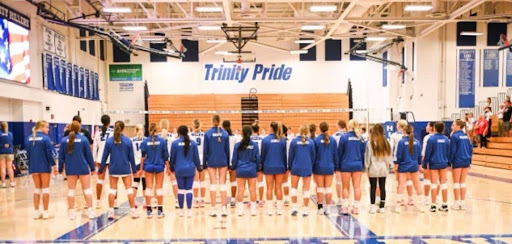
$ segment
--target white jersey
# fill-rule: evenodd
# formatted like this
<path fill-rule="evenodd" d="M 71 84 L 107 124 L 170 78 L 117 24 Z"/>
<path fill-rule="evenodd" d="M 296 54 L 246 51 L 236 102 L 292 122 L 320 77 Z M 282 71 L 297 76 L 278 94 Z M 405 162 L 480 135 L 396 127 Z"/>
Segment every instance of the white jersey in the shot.
<path fill-rule="evenodd" d="M 342 136 L 347 133 L 346 132 L 346 131 L 341 130 L 337 132 L 332 135 L 335 139 L 336 140 L 336 144 L 338 147 L 339 143 L 341 136 Z"/>
<path fill-rule="evenodd" d="M 400 141 L 403 137 L 404 136 L 402 132 L 395 132 L 390 136 L 389 140 L 390 146 L 392 150 L 393 154 L 393 161 L 396 161 L 397 159 L 397 154 L 396 156 L 398 145 Z"/>
<path fill-rule="evenodd" d="M 171 154 L 171 150 L 172 142 L 173 142 L 178 139 L 177 135 L 176 135 L 172 133 L 167 133 L 167 149 L 170 156 Z M 163 139 L 163 136 L 162 137 Z"/>
<path fill-rule="evenodd" d="M 259 135 L 253 135 L 250 137 L 251 141 L 252 141 L 256 143 L 257 143 L 259 150 L 260 155 L 261 153 L 261 144 L 264 137 Z"/>
<path fill-rule="evenodd" d="M 131 137 L 133 147 L 135 162 L 136 165 L 140 165 L 141 161 L 141 156 L 142 158 L 141 151 L 141 146 L 142 142 L 147 138 L 143 137 L 141 138 L 133 137 L 132 139 Z"/>
<path fill-rule="evenodd" d="M 286 142 L 286 150 L 287 158 L 289 158 L 289 154 L 291 142 L 293 141 L 294 137 L 291 137 L 290 135 L 286 137 L 287 141 Z"/>
<path fill-rule="evenodd" d="M 102 135 L 101 129 L 96 133 L 95 134 L 93 142 L 93 157 L 95 162 L 100 163 L 102 159 L 103 153 L 107 139 L 113 136 L 114 132 L 112 128 L 107 128 L 106 132 Z M 106 164 L 109 164 L 109 158 L 107 158 Z"/>
<path fill-rule="evenodd" d="M 229 157 L 230 161 L 229 163 L 231 166 L 231 161 L 233 154 L 234 148 L 236 143 L 241 141 L 242 137 L 239 135 L 233 135 L 229 136 L 230 153 Z"/>
<path fill-rule="evenodd" d="M 428 139 L 431 137 L 431 134 L 427 134 L 423 139 L 423 142 L 421 156 L 423 157 L 425 156 L 426 148 Z"/>
<path fill-rule="evenodd" d="M 189 135 L 191 141 L 195 141 L 196 142 L 200 160 L 200 164 L 202 167 L 203 163 L 203 149 L 204 147 L 203 142 L 205 133 L 203 132 L 190 132 Z"/>

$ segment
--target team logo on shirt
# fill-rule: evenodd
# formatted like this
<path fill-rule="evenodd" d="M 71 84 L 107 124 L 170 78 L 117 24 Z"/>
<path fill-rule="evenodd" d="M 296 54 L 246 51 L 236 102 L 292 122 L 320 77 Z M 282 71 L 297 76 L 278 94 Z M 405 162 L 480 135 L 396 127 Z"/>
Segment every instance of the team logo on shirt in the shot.
<path fill-rule="evenodd" d="M 77 142 L 81 142 L 82 140 L 77 138 L 77 139 L 74 140 L 75 144 Z M 69 142 L 69 139 L 65 140 L 68 142 Z"/>
<path fill-rule="evenodd" d="M 222 136 L 222 133 L 213 133 L 212 136 L 214 137 L 218 137 Z"/>
<path fill-rule="evenodd" d="M 154 141 L 156 142 L 148 142 L 147 144 L 148 146 L 153 145 L 160 145 L 160 142 L 158 141 Z"/>
<path fill-rule="evenodd" d="M 413 143 L 413 145 L 417 145 L 418 144 L 415 140 Z M 409 142 L 405 142 L 404 145 L 409 145 Z"/>
<path fill-rule="evenodd" d="M 446 143 L 446 140 L 444 139 L 439 139 L 438 138 L 437 143 Z"/>
<path fill-rule="evenodd" d="M 273 139 L 272 138 L 271 143 L 278 143 L 281 141 L 277 139 Z"/>
<path fill-rule="evenodd" d="M 250 150 L 255 148 L 253 147 L 255 146 L 250 145 L 248 145 L 246 149 Z"/>
<path fill-rule="evenodd" d="M 299 141 L 298 140 L 297 145 L 308 145 L 309 143 L 309 141 L 301 142 L 303 141 Z"/>
<path fill-rule="evenodd" d="M 42 137 L 38 137 L 32 138 L 33 137 L 29 138 L 29 141 L 40 141 L 44 138 Z"/>
<path fill-rule="evenodd" d="M 468 136 L 460 136 L 459 139 L 464 139 L 468 140 L 469 139 Z"/>
<path fill-rule="evenodd" d="M 8 136 L 8 133 L 3 133 L 0 135 L 4 136 Z"/>
<path fill-rule="evenodd" d="M 357 137 L 348 137 L 348 140 L 351 141 L 360 141 L 361 139 Z"/>

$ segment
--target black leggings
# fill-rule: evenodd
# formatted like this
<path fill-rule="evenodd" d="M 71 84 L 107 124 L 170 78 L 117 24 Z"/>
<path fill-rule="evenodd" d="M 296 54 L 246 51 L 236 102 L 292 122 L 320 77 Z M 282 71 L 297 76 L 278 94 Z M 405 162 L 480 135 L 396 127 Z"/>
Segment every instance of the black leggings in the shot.
<path fill-rule="evenodd" d="M 145 177 L 136 177 L 135 179 L 134 177 L 134 182 L 138 182 L 140 183 L 142 181 L 143 192 L 144 191 L 146 190 L 146 182 Z M 138 187 L 133 186 L 133 188 L 138 189 Z"/>
<path fill-rule="evenodd" d="M 478 135 L 478 137 L 480 141 L 480 147 L 487 148 L 487 138 L 483 135 Z"/>
<path fill-rule="evenodd" d="M 380 199 L 381 199 L 379 208 L 383 208 L 385 204 L 386 194 L 385 186 L 386 184 L 386 177 L 370 177 L 369 179 L 371 188 L 370 195 L 371 200 L 371 204 L 375 204 L 376 197 L 376 193 L 377 183 L 378 183 L 380 191 Z"/>

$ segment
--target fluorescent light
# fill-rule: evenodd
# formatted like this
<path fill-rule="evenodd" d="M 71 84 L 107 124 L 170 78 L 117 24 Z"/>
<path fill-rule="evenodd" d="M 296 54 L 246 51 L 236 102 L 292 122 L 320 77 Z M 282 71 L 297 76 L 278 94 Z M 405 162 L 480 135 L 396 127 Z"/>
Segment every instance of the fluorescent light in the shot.
<path fill-rule="evenodd" d="M 145 26 L 123 26 L 123 29 L 127 31 L 146 31 L 147 29 L 147 27 Z"/>
<path fill-rule="evenodd" d="M 362 54 L 366 54 L 367 52 L 367 50 L 356 50 L 355 53 Z"/>
<path fill-rule="evenodd" d="M 403 9 L 406 11 L 417 11 L 415 12 L 424 11 L 430 11 L 433 7 L 430 5 L 408 5 Z"/>
<path fill-rule="evenodd" d="M 228 41 L 224 39 L 211 39 L 209 40 L 205 41 L 208 43 L 225 43 Z"/>
<path fill-rule="evenodd" d="M 310 7 L 310 12 L 333 12 L 337 10 L 337 6 L 335 5 L 314 5 Z"/>
<path fill-rule="evenodd" d="M 196 7 L 196 11 L 199 12 L 221 12 L 224 10 L 220 7 Z"/>
<path fill-rule="evenodd" d="M 198 29 L 201 30 L 205 31 L 206 29 L 206 31 L 209 30 L 219 30 L 222 28 L 219 26 L 199 26 Z"/>
<path fill-rule="evenodd" d="M 465 32 L 461 32 L 460 35 L 465 36 L 479 36 L 484 34 L 479 32 L 463 31 Z"/>
<path fill-rule="evenodd" d="M 390 30 L 403 29 L 407 27 L 405 25 L 397 24 L 386 24 L 382 25 L 383 30 L 384 29 Z"/>
<path fill-rule="evenodd" d="M 218 55 L 235 55 L 237 54 L 227 51 L 215 51 L 215 54 Z"/>
<path fill-rule="evenodd" d="M 307 54 L 308 52 L 308 50 L 291 50 L 290 53 L 293 54 Z"/>
<path fill-rule="evenodd" d="M 305 30 L 320 30 L 325 29 L 325 26 L 321 25 L 305 25 L 300 29 Z"/>
<path fill-rule="evenodd" d="M 310 40 L 296 40 L 295 43 L 302 44 L 311 44 L 315 42 L 316 41 L 312 39 Z"/>
<path fill-rule="evenodd" d="M 368 41 L 383 41 L 387 39 L 386 37 L 366 37 L 365 40 Z"/>
<path fill-rule="evenodd" d="M 128 13 L 132 12 L 130 7 L 104 7 L 103 10 L 103 12 L 110 13 Z"/>

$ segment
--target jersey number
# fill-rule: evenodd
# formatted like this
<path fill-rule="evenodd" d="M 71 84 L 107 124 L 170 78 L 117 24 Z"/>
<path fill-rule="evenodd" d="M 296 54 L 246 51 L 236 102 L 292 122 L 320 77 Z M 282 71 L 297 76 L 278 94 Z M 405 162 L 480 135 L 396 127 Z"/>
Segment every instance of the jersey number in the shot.
<path fill-rule="evenodd" d="M 107 133 L 102 137 L 100 137 L 101 142 L 102 141 L 106 141 L 108 138 L 110 134 L 108 133 Z"/>
<path fill-rule="evenodd" d="M 140 151 L 140 144 L 136 143 L 136 147 L 137 151 Z"/>
<path fill-rule="evenodd" d="M 196 138 L 197 146 L 200 146 L 201 144 L 201 138 Z"/>

